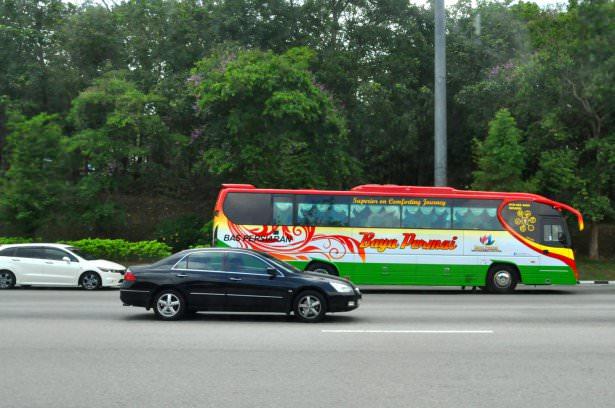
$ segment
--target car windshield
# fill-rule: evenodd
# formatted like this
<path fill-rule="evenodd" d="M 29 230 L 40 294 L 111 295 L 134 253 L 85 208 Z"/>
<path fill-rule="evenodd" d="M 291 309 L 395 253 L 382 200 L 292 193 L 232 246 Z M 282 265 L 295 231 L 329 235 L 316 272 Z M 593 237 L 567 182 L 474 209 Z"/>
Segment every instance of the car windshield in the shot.
<path fill-rule="evenodd" d="M 98 259 L 98 258 L 91 254 L 79 248 L 73 247 L 72 247 L 67 249 L 71 251 L 71 252 L 80 257 L 86 260 L 94 260 Z"/>
<path fill-rule="evenodd" d="M 302 271 L 298 268 L 286 262 L 280 260 L 267 253 L 260 252 L 258 253 L 262 255 L 265 257 L 272 263 L 288 272 L 301 273 Z"/>

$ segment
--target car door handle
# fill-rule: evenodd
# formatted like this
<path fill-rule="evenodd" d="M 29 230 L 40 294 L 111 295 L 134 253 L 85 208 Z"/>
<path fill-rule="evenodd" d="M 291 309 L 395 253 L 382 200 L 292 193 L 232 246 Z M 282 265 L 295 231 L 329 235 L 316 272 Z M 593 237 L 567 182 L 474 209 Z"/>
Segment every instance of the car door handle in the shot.
<path fill-rule="evenodd" d="M 52 264 L 55 262 L 51 261 L 45 261 L 46 264 Z"/>
<path fill-rule="evenodd" d="M 240 281 L 243 279 L 235 277 L 230 277 L 229 280 L 236 281 Z"/>
<path fill-rule="evenodd" d="M 181 278 L 189 276 L 186 274 L 176 274 L 176 277 L 181 277 Z"/>
<path fill-rule="evenodd" d="M 12 259 L 14 258 L 10 259 L 13 261 L 19 262 L 21 260 L 19 259 Z"/>

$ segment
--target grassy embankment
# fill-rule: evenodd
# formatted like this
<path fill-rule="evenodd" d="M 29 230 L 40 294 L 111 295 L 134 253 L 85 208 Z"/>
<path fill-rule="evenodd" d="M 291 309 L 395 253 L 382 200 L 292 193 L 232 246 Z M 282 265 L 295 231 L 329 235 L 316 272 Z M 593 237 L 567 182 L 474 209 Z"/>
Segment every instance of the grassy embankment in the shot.
<path fill-rule="evenodd" d="M 580 280 L 615 280 L 615 259 L 605 259 L 596 261 L 585 258 L 581 258 L 576 261 L 580 272 Z"/>

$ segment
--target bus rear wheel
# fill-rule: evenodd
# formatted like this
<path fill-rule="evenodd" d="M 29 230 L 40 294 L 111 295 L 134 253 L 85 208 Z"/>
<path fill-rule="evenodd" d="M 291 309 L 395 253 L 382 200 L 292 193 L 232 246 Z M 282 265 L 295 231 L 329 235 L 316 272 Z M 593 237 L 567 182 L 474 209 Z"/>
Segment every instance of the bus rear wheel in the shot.
<path fill-rule="evenodd" d="M 487 277 L 487 290 L 492 293 L 510 293 L 514 291 L 518 282 L 518 275 L 516 269 L 509 265 L 494 265 L 489 270 Z"/>
<path fill-rule="evenodd" d="M 335 267 L 331 265 L 325 263 L 317 262 L 313 262 L 307 266 L 305 270 L 308 271 L 326 274 L 335 276 L 339 276 L 339 274 Z"/>

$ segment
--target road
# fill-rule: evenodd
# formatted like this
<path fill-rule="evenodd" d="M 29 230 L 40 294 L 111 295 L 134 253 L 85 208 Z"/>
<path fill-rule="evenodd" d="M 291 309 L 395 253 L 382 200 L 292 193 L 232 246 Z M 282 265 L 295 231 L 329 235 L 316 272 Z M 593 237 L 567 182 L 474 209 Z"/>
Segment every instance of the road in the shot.
<path fill-rule="evenodd" d="M 615 285 L 605 286 L 538 289 L 522 288 L 517 294 L 500 296 L 453 289 L 407 290 L 399 293 L 365 293 L 363 304 L 354 312 L 335 315 L 321 324 L 302 324 L 277 315 L 200 315 L 189 321 L 159 322 L 146 310 L 121 306 L 116 290 L 86 292 L 81 290 L 21 289 L 0 292 L 0 407 L 7 407 L 311 407 L 603 407 L 615 405 Z"/>

